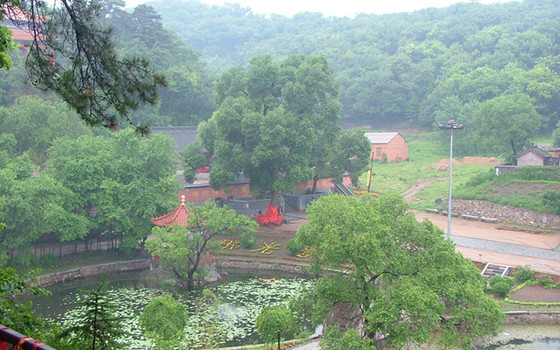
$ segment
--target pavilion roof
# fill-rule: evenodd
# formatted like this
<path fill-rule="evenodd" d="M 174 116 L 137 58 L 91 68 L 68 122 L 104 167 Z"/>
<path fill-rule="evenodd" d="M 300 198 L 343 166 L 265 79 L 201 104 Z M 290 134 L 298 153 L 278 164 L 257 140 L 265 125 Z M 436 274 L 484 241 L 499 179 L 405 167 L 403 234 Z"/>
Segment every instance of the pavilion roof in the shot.
<path fill-rule="evenodd" d="M 172 211 L 162 216 L 157 217 L 152 220 L 152 224 L 158 226 L 171 226 L 175 224 L 184 225 L 182 226 L 187 226 L 188 221 L 187 220 L 191 213 L 188 209 L 185 204 L 185 198 L 184 194 L 181 198 L 181 204 Z"/>

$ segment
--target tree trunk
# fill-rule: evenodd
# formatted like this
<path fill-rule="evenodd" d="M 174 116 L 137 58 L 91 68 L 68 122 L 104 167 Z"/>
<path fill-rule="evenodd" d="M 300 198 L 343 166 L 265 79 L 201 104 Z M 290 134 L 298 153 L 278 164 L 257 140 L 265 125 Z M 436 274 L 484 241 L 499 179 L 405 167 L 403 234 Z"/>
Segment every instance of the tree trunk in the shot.
<path fill-rule="evenodd" d="M 316 175 L 314 176 L 313 177 L 313 186 L 311 192 L 311 194 L 315 194 L 317 190 L 318 180 L 319 182 L 319 177 L 320 176 Z"/>
<path fill-rule="evenodd" d="M 517 154 L 513 138 L 511 141 L 510 139 L 510 145 L 512 150 L 513 156 L 517 156 L 515 155 Z"/>
<path fill-rule="evenodd" d="M 276 349 L 280 350 L 280 334 L 278 331 L 277 336 L 277 344 L 278 348 Z"/>
<path fill-rule="evenodd" d="M 280 193 L 278 191 L 274 191 L 273 189 L 270 204 L 270 206 L 274 207 L 278 207 L 279 201 L 279 197 Z"/>

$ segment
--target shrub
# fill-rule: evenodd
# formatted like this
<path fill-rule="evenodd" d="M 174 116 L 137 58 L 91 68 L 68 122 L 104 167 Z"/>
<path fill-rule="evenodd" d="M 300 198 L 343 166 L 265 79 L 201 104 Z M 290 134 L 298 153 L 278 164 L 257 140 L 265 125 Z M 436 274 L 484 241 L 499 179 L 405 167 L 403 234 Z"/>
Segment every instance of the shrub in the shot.
<path fill-rule="evenodd" d="M 47 268 L 52 267 L 56 265 L 58 261 L 58 259 L 55 255 L 51 253 L 48 253 L 38 258 L 33 261 L 33 265 L 40 268 Z"/>
<path fill-rule="evenodd" d="M 506 297 L 511 290 L 511 286 L 507 283 L 502 281 L 501 282 L 497 282 L 492 288 L 493 291 L 498 295 L 502 297 Z"/>
<path fill-rule="evenodd" d="M 303 251 L 304 248 L 297 238 L 292 238 L 294 239 L 290 239 L 286 244 L 286 248 L 290 253 L 291 256 L 295 256 Z"/>
<path fill-rule="evenodd" d="M 508 284 L 511 289 L 513 287 L 515 283 L 515 279 L 509 276 L 494 276 L 490 278 L 489 281 L 490 286 L 494 286 L 498 283 L 503 282 Z"/>
<path fill-rule="evenodd" d="M 555 214 L 559 215 L 560 213 L 560 193 L 553 191 L 550 190 L 545 192 L 542 195 L 542 199 L 545 206 Z"/>
<path fill-rule="evenodd" d="M 549 288 L 554 286 L 554 283 L 550 275 L 543 275 L 538 278 L 538 284 L 546 288 Z"/>
<path fill-rule="evenodd" d="M 534 279 L 534 271 L 529 267 L 519 267 L 516 273 L 515 274 L 515 278 L 518 283 L 523 283 Z"/>
<path fill-rule="evenodd" d="M 257 241 L 257 240 L 252 232 L 244 232 L 241 236 L 240 243 L 242 246 L 249 249 L 254 247 Z"/>

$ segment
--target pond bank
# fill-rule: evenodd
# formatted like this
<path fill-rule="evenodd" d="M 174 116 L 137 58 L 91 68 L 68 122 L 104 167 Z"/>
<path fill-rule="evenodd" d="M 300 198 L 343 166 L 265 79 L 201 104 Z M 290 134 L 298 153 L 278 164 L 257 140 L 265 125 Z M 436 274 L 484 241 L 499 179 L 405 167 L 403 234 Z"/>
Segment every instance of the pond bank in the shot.
<path fill-rule="evenodd" d="M 32 285 L 43 287 L 55 284 L 103 274 L 107 272 L 122 272 L 144 270 L 151 268 L 151 259 L 137 259 L 135 260 L 131 260 L 99 264 L 81 267 L 59 272 L 50 273 L 38 276 L 36 282 Z"/>
<path fill-rule="evenodd" d="M 120 272 L 146 270 L 153 268 L 151 259 L 138 259 L 132 260 L 87 266 L 60 272 L 51 273 L 39 276 L 37 281 L 34 285 L 43 287 L 55 284 L 92 276 L 100 275 L 109 272 Z M 307 275 L 306 268 L 310 266 L 307 262 L 301 261 L 286 261 L 281 259 L 271 258 L 264 258 L 258 259 L 246 257 L 219 254 L 214 257 L 213 262 L 218 269 L 229 270 L 235 269 L 254 272 L 257 271 L 275 271 L 303 275 Z M 505 312 L 504 324 L 560 324 L 560 312 L 515 311 Z"/>

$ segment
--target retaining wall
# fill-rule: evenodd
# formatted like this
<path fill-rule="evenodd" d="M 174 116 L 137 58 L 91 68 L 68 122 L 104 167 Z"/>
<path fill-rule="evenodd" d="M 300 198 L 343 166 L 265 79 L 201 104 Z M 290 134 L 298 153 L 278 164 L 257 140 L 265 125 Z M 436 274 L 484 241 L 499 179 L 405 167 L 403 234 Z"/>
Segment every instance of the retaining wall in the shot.
<path fill-rule="evenodd" d="M 149 259 L 137 259 L 139 260 L 134 260 L 102 264 L 87 266 L 70 270 L 42 275 L 38 277 L 38 281 L 33 285 L 42 286 L 47 286 L 62 282 L 93 276 L 104 274 L 106 272 L 118 272 L 133 271 L 149 269 L 151 260 Z"/>
<path fill-rule="evenodd" d="M 560 312 L 544 312 L 522 311 L 512 311 L 505 313 L 505 319 L 503 324 L 560 324 Z"/>

